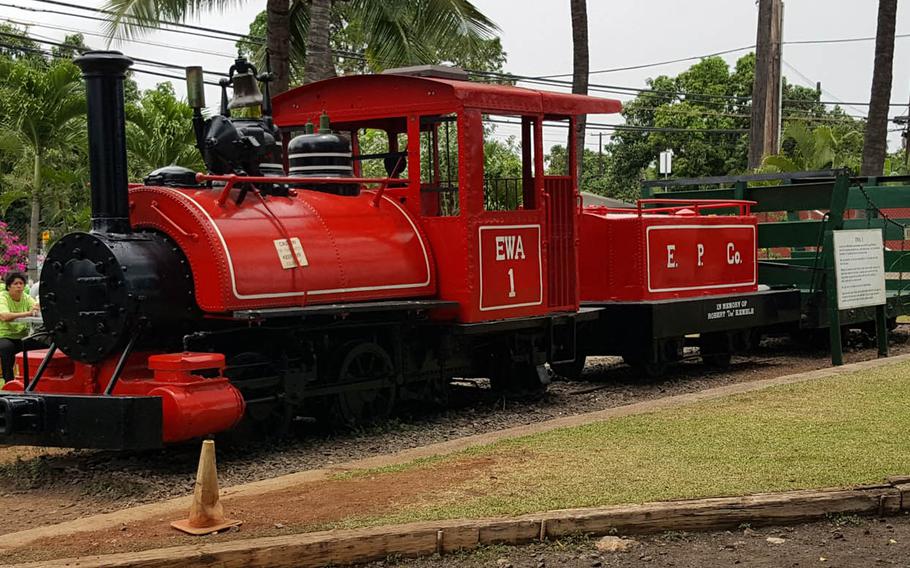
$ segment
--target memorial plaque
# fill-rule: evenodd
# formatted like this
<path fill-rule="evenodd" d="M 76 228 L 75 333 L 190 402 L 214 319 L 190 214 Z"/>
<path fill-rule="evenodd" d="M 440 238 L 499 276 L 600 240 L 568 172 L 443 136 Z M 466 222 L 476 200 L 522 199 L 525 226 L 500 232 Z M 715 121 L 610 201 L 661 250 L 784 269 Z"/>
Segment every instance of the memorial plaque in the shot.
<path fill-rule="evenodd" d="M 840 310 L 880 305 L 886 303 L 884 262 L 882 232 L 879 228 L 868 230 L 848 230 L 834 231 L 833 237 L 838 306 Z"/>

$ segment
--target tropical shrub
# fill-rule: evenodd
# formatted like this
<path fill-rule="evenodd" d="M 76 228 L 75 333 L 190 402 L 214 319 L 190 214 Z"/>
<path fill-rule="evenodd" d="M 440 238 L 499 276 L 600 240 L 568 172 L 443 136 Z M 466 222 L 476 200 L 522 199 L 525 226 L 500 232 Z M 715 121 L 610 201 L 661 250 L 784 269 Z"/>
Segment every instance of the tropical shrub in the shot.
<path fill-rule="evenodd" d="M 27 259 L 28 249 L 27 245 L 19 243 L 19 237 L 14 233 L 10 231 L 8 225 L 4 222 L 0 221 L 0 279 L 6 276 L 6 274 L 12 271 L 24 272 L 27 267 Z"/>

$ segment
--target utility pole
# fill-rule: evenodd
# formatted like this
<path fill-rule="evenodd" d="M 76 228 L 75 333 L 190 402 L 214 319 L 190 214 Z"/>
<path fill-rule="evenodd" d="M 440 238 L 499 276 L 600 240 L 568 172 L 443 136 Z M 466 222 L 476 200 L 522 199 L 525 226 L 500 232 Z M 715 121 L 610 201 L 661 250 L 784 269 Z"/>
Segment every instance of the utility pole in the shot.
<path fill-rule="evenodd" d="M 782 71 L 783 27 L 784 4 L 782 0 L 775 0 L 772 5 L 772 15 L 771 48 L 772 52 L 771 71 L 772 75 L 769 81 L 768 110 L 767 115 L 771 120 L 771 128 L 766 131 L 764 152 L 765 156 L 779 153 L 782 124 L 782 109 L 783 87 Z"/>
<path fill-rule="evenodd" d="M 905 124 L 905 128 L 903 134 L 902 132 L 903 137 L 905 156 L 905 169 L 904 173 L 910 172 L 910 103 L 908 103 L 908 119 Z"/>
<path fill-rule="evenodd" d="M 750 168 L 756 168 L 760 166 L 764 156 L 776 152 L 779 138 L 778 129 L 778 116 L 780 109 L 782 8 L 782 0 L 758 0 L 759 9 L 756 42 L 756 60 L 753 86 L 748 164 Z"/>

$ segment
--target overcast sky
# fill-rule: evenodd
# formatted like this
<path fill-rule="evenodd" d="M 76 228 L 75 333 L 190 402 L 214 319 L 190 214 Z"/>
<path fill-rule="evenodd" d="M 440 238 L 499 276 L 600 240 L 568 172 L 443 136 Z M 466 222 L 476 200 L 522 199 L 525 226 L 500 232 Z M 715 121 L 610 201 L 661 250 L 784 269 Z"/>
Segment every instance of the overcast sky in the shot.
<path fill-rule="evenodd" d="M 755 42 L 757 10 L 754 0 L 588 0 L 590 61 L 591 71 L 633 66 L 751 46 Z M 538 76 L 572 73 L 570 0 L 474 0 L 475 5 L 498 24 L 508 59 L 504 70 L 520 75 Z M 784 45 L 784 75 L 793 83 L 814 87 L 817 80 L 822 84 L 823 100 L 866 103 L 869 98 L 874 50 L 874 40 L 839 43 Z M 875 37 L 877 0 L 785 0 L 784 42 Z M 208 70 L 227 70 L 235 50 L 231 42 L 158 32 L 140 38 L 147 43 L 114 42 L 113 47 L 131 56 L 182 65 L 202 65 Z M 6 4 L 38 9 L 90 14 L 76 9 L 52 5 L 36 0 L 4 0 L 0 12 L 3 20 L 35 24 L 30 31 L 38 37 L 58 40 L 73 30 L 85 32 L 87 45 L 103 48 L 105 41 L 90 33 L 100 33 L 102 24 L 91 20 L 9 8 Z M 224 13 L 208 13 L 190 22 L 214 29 L 245 33 L 256 14 L 265 8 L 265 0 L 237 1 L 234 8 Z M 696 61 L 591 75 L 591 83 L 642 88 L 649 77 L 677 74 Z M 896 38 L 892 102 L 906 104 L 910 93 L 910 38 Z M 910 33 L 910 17 L 907 10 L 898 10 L 897 34 Z M 137 73 L 136 78 L 141 88 L 149 88 L 163 79 Z M 848 114 L 865 116 L 867 105 L 843 105 Z M 101 7 L 105 0 L 65 0 L 78 6 Z M 722 56 L 732 65 L 748 49 Z M 217 102 L 217 89 L 209 88 L 207 95 L 209 104 Z M 892 151 L 901 143 L 898 134 L 890 135 Z M 907 107 L 893 107 L 890 115 L 907 114 Z M 616 123 L 620 120 L 615 117 L 596 117 L 599 122 Z M 182 81 L 173 81 L 179 94 L 184 94 Z M 181 51 L 180 46 L 207 52 L 203 53 Z M 596 140 L 589 138 L 589 146 L 596 149 Z M 605 95 L 628 99 L 621 95 Z"/>

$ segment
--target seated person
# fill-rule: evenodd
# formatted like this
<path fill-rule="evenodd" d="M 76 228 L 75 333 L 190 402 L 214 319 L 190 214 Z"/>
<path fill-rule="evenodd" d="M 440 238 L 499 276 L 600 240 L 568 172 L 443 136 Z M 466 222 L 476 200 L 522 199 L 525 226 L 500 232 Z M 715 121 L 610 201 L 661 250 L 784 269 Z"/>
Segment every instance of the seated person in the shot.
<path fill-rule="evenodd" d="M 13 380 L 13 370 L 16 353 L 22 351 L 24 347 L 30 349 L 42 347 L 40 343 L 29 339 L 27 344 L 23 343 L 29 332 L 29 325 L 15 320 L 38 314 L 39 304 L 35 299 L 25 293 L 26 276 L 19 272 L 11 272 L 4 279 L 6 290 L 0 293 L 0 365 L 4 382 Z"/>

